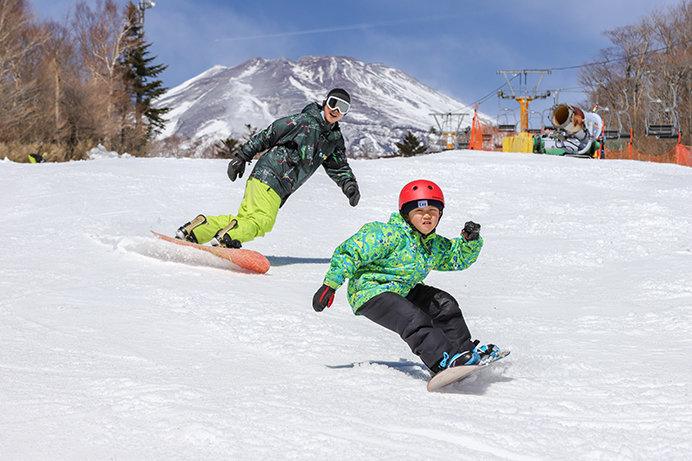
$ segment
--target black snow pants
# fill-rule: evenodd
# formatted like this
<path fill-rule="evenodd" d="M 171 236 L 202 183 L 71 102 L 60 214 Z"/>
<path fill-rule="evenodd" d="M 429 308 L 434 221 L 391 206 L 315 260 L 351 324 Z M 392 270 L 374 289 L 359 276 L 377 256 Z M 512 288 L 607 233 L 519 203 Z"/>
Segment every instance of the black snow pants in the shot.
<path fill-rule="evenodd" d="M 433 368 L 442 358 L 446 351 L 451 357 L 454 353 L 473 350 L 474 344 L 471 340 L 471 336 L 457 301 L 448 293 L 442 290 L 418 283 L 405 297 L 392 292 L 381 293 L 368 301 L 358 309 L 358 313 L 386 328 L 397 333 L 409 346 L 414 354 L 418 355 L 428 368 Z"/>

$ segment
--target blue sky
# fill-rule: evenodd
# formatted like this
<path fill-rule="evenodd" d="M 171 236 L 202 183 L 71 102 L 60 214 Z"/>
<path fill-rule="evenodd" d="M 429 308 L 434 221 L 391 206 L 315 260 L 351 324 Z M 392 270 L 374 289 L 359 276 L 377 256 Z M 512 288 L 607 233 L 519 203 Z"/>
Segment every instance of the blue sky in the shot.
<path fill-rule="evenodd" d="M 581 65 L 598 59 L 600 50 L 611 45 L 602 31 L 636 23 L 656 9 L 679 5 L 680 0 L 586 0 L 574 1 L 506 0 L 474 1 L 430 0 L 426 1 L 388 0 L 313 1 L 183 0 L 157 0 L 154 8 L 147 10 L 145 22 L 146 36 L 158 61 L 169 65 L 162 77 L 166 86 L 173 87 L 215 65 L 235 66 L 253 57 L 297 59 L 307 55 L 336 55 L 349 56 L 367 63 L 378 62 L 400 69 L 418 80 L 467 104 L 471 104 L 492 93 L 505 82 L 498 69 L 550 69 Z M 560 102 L 578 103 L 584 99 L 577 85 L 577 69 L 555 71 L 544 77 L 539 90 L 569 89 L 560 93 Z M 61 21 L 76 2 L 72 0 L 29 0 L 39 17 Z M 491 116 L 498 113 L 498 98 L 492 95 L 478 108 Z M 552 104 L 551 98 L 544 103 L 533 103 L 532 108 L 539 110 Z M 538 79 L 530 74 L 526 85 L 533 90 Z M 505 101 L 503 105 L 518 111 L 518 103 Z M 88 4 L 96 5 L 98 0 L 87 0 Z M 124 5 L 127 0 L 115 0 Z"/>

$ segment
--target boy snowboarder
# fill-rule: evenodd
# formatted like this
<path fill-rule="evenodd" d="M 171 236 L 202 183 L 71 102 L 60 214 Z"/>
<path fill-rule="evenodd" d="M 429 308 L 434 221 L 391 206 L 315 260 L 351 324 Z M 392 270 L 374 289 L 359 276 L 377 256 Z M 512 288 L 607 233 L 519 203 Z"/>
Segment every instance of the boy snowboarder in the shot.
<path fill-rule="evenodd" d="M 399 213 L 392 213 L 388 223 L 374 222 L 366 224 L 354 235 L 336 248 L 322 286 L 313 296 L 313 308 L 318 312 L 331 305 L 336 291 L 348 278 L 348 299 L 355 314 L 362 315 L 380 325 L 399 334 L 415 354 L 419 356 L 433 375 L 449 367 L 478 364 L 494 359 L 501 351 L 493 344 L 478 346 L 478 341 L 473 341 L 456 300 L 448 293 L 422 283 L 431 270 L 453 271 L 465 269 L 475 262 L 484 243 L 479 234 L 480 225 L 470 221 L 466 223 L 459 238 L 450 239 L 437 235 L 435 230 L 444 210 L 444 196 L 439 187 L 431 181 L 417 180 L 405 185 L 399 196 Z"/>
<path fill-rule="evenodd" d="M 246 184 L 245 192 L 237 215 L 204 216 L 200 215 L 179 228 L 176 233 L 176 238 L 202 244 L 210 241 L 213 246 L 240 248 L 242 243 L 263 236 L 273 228 L 279 209 L 291 194 L 296 190 L 322 165 L 331 179 L 339 186 L 347 197 L 351 206 L 356 206 L 361 198 L 356 179 L 347 161 L 344 141 L 338 123 L 350 110 L 350 96 L 344 89 L 336 88 L 330 91 L 321 105 L 316 102 L 308 104 L 301 113 L 292 115 L 276 120 L 268 127 L 251 138 L 230 161 L 227 173 L 231 181 L 241 178 L 245 169 L 245 164 L 250 162 L 256 154 L 267 151 L 257 162 Z"/>

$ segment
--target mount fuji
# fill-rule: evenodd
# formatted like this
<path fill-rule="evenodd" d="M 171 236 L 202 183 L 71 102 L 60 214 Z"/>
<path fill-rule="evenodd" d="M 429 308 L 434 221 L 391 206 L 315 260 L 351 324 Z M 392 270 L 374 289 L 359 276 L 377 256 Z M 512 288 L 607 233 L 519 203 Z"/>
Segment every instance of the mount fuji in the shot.
<path fill-rule="evenodd" d="M 294 61 L 284 58 L 269 60 L 255 57 L 236 67 L 215 66 L 169 91 L 157 102 L 157 106 L 170 108 L 166 129 L 158 138 L 163 139 L 176 135 L 196 145 L 195 155 L 199 156 L 205 147 L 218 140 L 228 137 L 241 138 L 248 133 L 246 124 L 262 130 L 277 118 L 300 112 L 308 102 L 322 101 L 330 88 L 344 87 L 352 95 L 352 109 L 340 124 L 347 146 L 347 156 L 357 158 L 374 158 L 394 155 L 397 150 L 395 145 L 410 131 L 427 144 L 438 142 L 437 136 L 429 134 L 432 127 L 440 130 L 432 113 L 465 114 L 461 120 L 455 115 L 453 123 L 463 129 L 472 124 L 473 108 L 425 85 L 399 70 L 378 63 L 368 64 L 349 57 L 319 56 L 307 56 Z"/>

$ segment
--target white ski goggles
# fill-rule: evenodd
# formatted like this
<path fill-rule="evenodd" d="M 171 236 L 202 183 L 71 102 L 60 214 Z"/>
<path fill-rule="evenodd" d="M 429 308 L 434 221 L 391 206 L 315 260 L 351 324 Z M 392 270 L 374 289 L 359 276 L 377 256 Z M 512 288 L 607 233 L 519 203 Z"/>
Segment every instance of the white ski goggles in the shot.
<path fill-rule="evenodd" d="M 334 110 L 338 110 L 342 115 L 346 115 L 349 111 L 350 107 L 350 103 L 342 99 L 335 96 L 330 96 L 327 100 L 326 104 L 329 109 Z"/>

